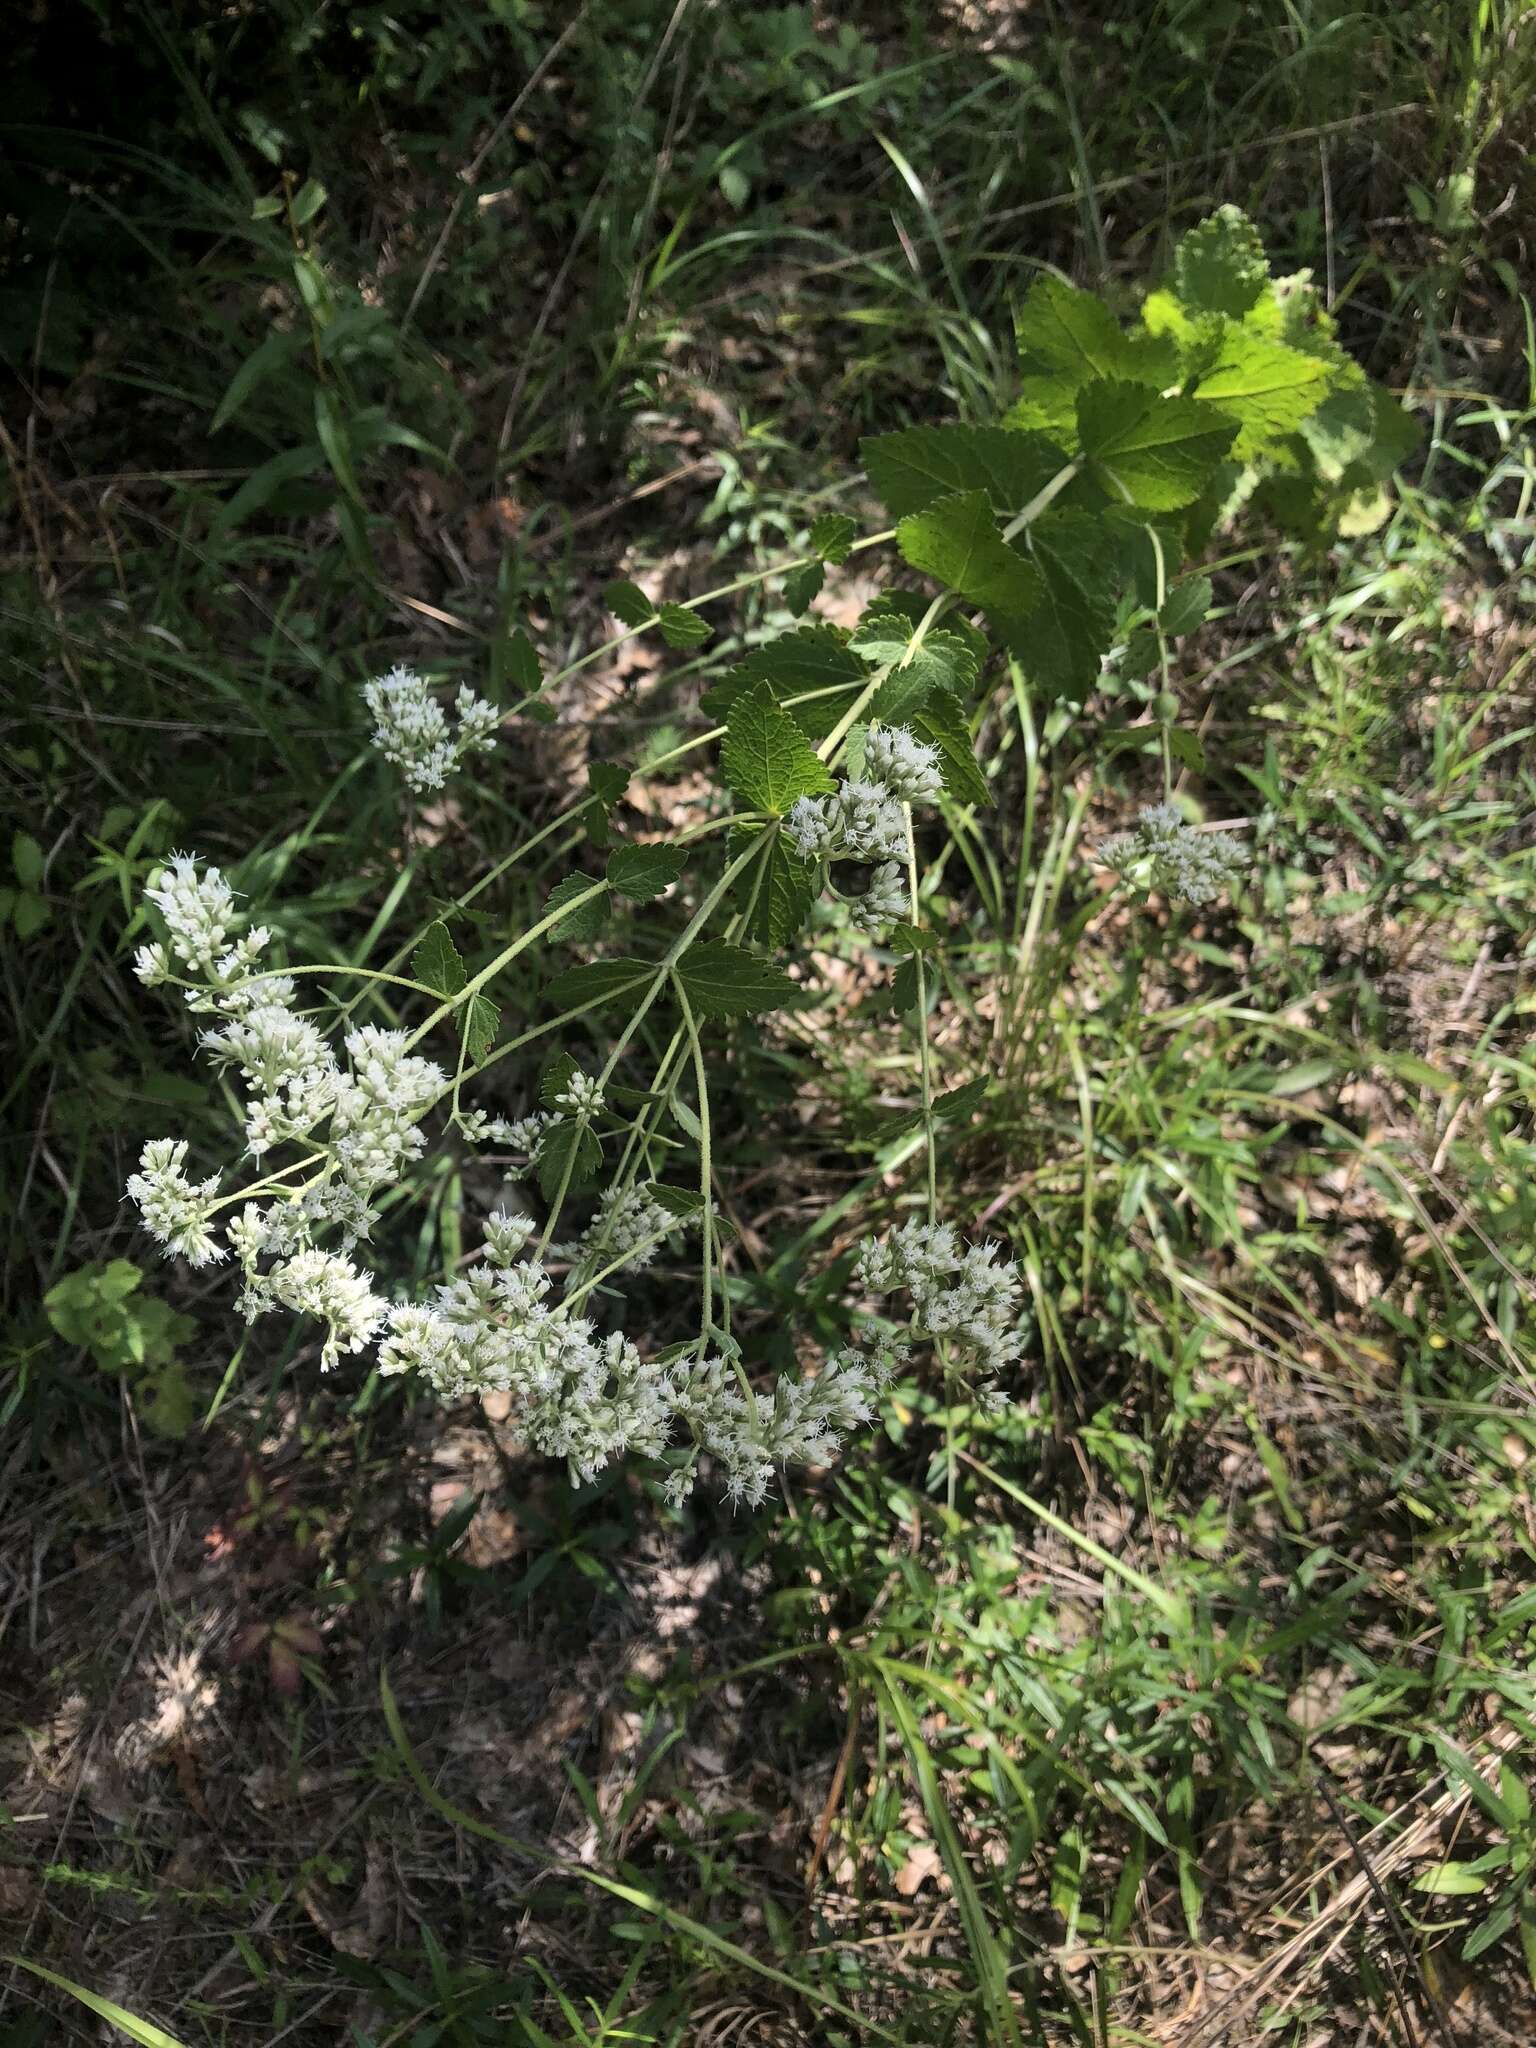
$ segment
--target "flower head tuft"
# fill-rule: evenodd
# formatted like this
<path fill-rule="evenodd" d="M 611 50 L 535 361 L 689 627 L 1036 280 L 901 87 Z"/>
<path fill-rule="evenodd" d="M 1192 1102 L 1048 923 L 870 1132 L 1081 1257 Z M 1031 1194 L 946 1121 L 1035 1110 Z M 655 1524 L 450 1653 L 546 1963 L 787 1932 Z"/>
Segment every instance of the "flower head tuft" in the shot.
<path fill-rule="evenodd" d="M 147 1142 L 141 1152 L 139 1172 L 127 1179 L 126 1194 L 137 1206 L 146 1229 L 161 1244 L 167 1256 L 180 1256 L 196 1267 L 217 1261 L 226 1255 L 213 1237 L 210 1218 L 221 1177 L 218 1173 L 196 1184 L 182 1170 L 188 1149 L 186 1140 L 161 1139 Z"/>
<path fill-rule="evenodd" d="M 1112 835 L 1099 846 L 1095 857 L 1129 883 L 1144 890 L 1157 889 L 1167 896 L 1200 906 L 1212 901 L 1241 875 L 1246 865 L 1245 850 L 1215 835 L 1201 832 L 1189 825 L 1176 805 L 1166 802 L 1142 809 L 1135 831 Z"/>
<path fill-rule="evenodd" d="M 451 730 L 448 716 L 430 693 L 426 680 L 412 670 L 399 666 L 362 686 L 364 701 L 375 722 L 372 743 L 399 770 L 410 788 L 424 794 L 441 788 L 467 754 L 490 751 L 494 747 L 501 717 L 497 707 L 461 685 L 455 700 L 457 732 Z"/>

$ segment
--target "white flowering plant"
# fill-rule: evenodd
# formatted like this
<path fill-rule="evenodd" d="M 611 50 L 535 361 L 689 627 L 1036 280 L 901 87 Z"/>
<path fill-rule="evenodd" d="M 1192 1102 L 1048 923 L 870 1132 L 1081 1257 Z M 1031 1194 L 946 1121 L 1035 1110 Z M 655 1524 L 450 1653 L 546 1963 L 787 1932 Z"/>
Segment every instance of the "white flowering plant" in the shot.
<path fill-rule="evenodd" d="M 1019 398 L 995 426 L 916 427 L 865 442 L 866 473 L 896 524 L 864 539 L 842 514 L 817 519 L 805 555 L 778 568 L 792 612 L 807 611 L 830 564 L 887 543 L 931 588 L 886 587 L 850 631 L 815 622 L 754 647 L 702 699 L 710 727 L 646 763 L 648 775 L 702 752 L 718 769 L 705 817 L 666 840 L 614 842 L 628 771 L 605 761 L 569 817 L 588 820 L 604 863 L 560 880 L 539 914 L 502 945 L 475 943 L 472 900 L 555 829 L 549 825 L 499 861 L 382 966 L 284 959 L 279 906 L 251 924 L 220 868 L 176 854 L 149 881 L 138 978 L 182 993 L 236 1119 L 235 1155 L 205 1172 L 182 1138 L 152 1138 L 126 1190 L 163 1249 L 197 1267 L 227 1260 L 240 1269 L 242 1312 L 314 1318 L 323 1370 L 372 1348 L 380 1374 L 413 1374 L 443 1399 L 508 1394 L 524 1439 L 586 1480 L 625 1455 L 649 1460 L 675 1503 L 710 1469 L 733 1501 L 758 1504 L 783 1466 L 826 1462 L 920 1345 L 985 1401 L 1010 1399 L 1022 1349 L 1020 1277 L 998 1244 L 969 1243 L 939 1214 L 938 1134 L 972 1098 L 943 1088 L 928 1029 L 944 935 L 925 920 L 918 842 L 946 812 L 987 807 L 993 787 L 975 746 L 991 656 L 1004 649 L 1039 696 L 1070 708 L 1113 679 L 1161 671 L 1150 723 L 1162 736 L 1164 796 L 1098 857 L 1131 885 L 1207 905 L 1239 876 L 1242 855 L 1188 820 L 1172 798 L 1172 763 L 1190 752 L 1167 686 L 1169 643 L 1205 617 L 1212 586 L 1180 571 L 1213 532 L 1256 504 L 1313 536 L 1368 511 L 1407 443 L 1401 412 L 1350 363 L 1306 278 L 1273 280 L 1250 224 L 1229 208 L 1184 238 L 1170 282 L 1126 329 L 1100 299 L 1048 278 L 1019 312 Z M 734 1272 L 721 1216 L 712 1101 L 736 1024 L 804 1001 L 814 969 L 801 939 L 817 903 L 894 967 L 890 1008 L 916 1034 L 925 1179 L 917 1215 L 860 1245 L 849 1278 L 866 1306 L 858 1338 L 809 1372 L 762 1383 L 732 1326 Z M 473 1151 L 501 1173 L 506 1193 L 481 1226 L 481 1244 L 423 1299 L 406 1299 L 366 1262 L 383 1207 L 424 1186 L 429 1151 Z M 375 747 L 417 797 L 494 754 L 507 714 L 461 687 L 450 719 L 424 678 L 398 667 L 360 691 Z M 657 1351 L 615 1323 L 616 1277 L 697 1244 L 696 1334 Z M 655 607 L 630 583 L 607 592 L 628 636 L 655 628 L 673 648 L 704 644 L 703 599 Z M 542 982 L 535 1014 L 505 1029 L 509 970 L 559 943 L 586 953 Z M 529 704 L 552 684 L 522 631 L 506 666 Z M 634 951 L 611 949 L 599 913 L 615 898 L 636 907 Z M 573 1034 L 598 1052 L 583 1066 L 565 1044 Z"/>

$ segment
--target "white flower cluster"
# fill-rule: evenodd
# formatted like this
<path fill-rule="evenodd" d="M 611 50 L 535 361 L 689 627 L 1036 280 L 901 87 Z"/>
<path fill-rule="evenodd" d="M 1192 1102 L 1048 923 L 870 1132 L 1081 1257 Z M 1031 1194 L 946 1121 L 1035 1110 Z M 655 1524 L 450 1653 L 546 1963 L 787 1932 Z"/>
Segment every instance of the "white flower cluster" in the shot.
<path fill-rule="evenodd" d="M 913 1303 L 912 1329 L 916 1335 L 974 1354 L 985 1373 L 994 1374 L 1018 1360 L 1022 1339 L 1018 1320 L 1022 1287 L 1014 1262 L 1003 1257 L 995 1244 L 964 1245 L 952 1225 L 911 1220 L 885 1240 L 868 1240 L 861 1246 L 855 1277 L 868 1292 L 884 1295 L 904 1289 Z"/>
<path fill-rule="evenodd" d="M 660 1461 L 680 1428 L 692 1442 L 665 1482 L 669 1499 L 681 1502 L 696 1483 L 700 1455 L 708 1454 L 723 1470 L 728 1499 L 755 1506 L 764 1498 L 775 1468 L 791 1462 L 825 1462 L 835 1453 L 841 1431 L 871 1417 L 882 1365 L 852 1353 L 831 1359 L 814 1381 L 779 1380 L 772 1394 L 758 1397 L 719 1355 L 645 1359 L 623 1333 L 599 1334 L 591 1320 L 553 1298 L 554 1282 L 539 1259 L 517 1260 L 527 1232 L 498 1213 L 487 1227 L 484 1263 L 437 1290 L 434 1304 L 395 1306 L 378 1358 L 383 1374 L 418 1371 L 443 1398 L 500 1391 L 515 1397 L 519 1432 L 539 1451 L 568 1460 L 577 1478 L 589 1482 L 613 1459 L 630 1452 Z"/>
<path fill-rule="evenodd" d="M 246 1151 L 255 1159 L 286 1143 L 311 1147 L 304 1182 L 279 1172 L 262 1184 L 272 1199 L 244 1201 L 226 1233 L 246 1276 L 241 1306 L 250 1317 L 280 1306 L 327 1323 L 322 1366 L 369 1343 L 388 1306 L 373 1293 L 372 1278 L 344 1255 L 368 1236 L 375 1217 L 370 1197 L 425 1149 L 419 1122 L 449 1086 L 440 1067 L 409 1052 L 406 1034 L 366 1024 L 345 1034 L 340 1054 L 313 1020 L 294 1009 L 294 978 L 258 968 L 271 934 L 263 927 L 233 939 L 237 912 L 232 889 L 218 868 L 202 868 L 191 855 L 175 855 L 145 891 L 165 922 L 168 940 L 140 950 L 135 965 L 150 984 L 181 974 L 192 980 L 188 1004 L 223 1020 L 200 1039 L 218 1068 L 237 1076 L 244 1088 L 243 1123 Z M 164 1139 L 148 1142 L 126 1190 L 165 1252 L 202 1264 L 226 1256 L 212 1228 L 217 1196 L 219 1175 L 195 1184 L 185 1174 L 186 1141 Z M 315 1242 L 320 1234 L 334 1234 L 338 1244 L 328 1250 Z"/>
<path fill-rule="evenodd" d="M 496 706 L 461 685 L 455 701 L 457 732 L 451 732 L 447 715 L 430 693 L 426 680 L 411 670 L 398 666 L 364 685 L 362 695 L 376 725 L 371 741 L 400 772 L 411 789 L 424 793 L 442 788 L 450 775 L 468 754 L 493 750 L 501 721 Z"/>
<path fill-rule="evenodd" d="M 239 1304 L 249 1318 L 282 1309 L 323 1323 L 322 1369 L 379 1341 L 378 1368 L 389 1375 L 416 1370 L 443 1399 L 501 1390 L 514 1396 L 522 1435 L 587 1480 L 628 1451 L 665 1463 L 667 1496 L 685 1498 L 706 1458 L 722 1473 L 728 1499 L 757 1506 L 779 1467 L 830 1461 L 844 1432 L 869 1421 L 909 1339 L 834 1353 L 813 1377 L 783 1377 L 761 1393 L 746 1378 L 729 1337 L 646 1358 L 621 1330 L 601 1331 L 581 1305 L 610 1272 L 647 1266 L 664 1240 L 688 1224 L 648 1185 L 610 1185 L 582 1235 L 556 1253 L 528 1254 L 533 1221 L 498 1210 L 486 1223 L 482 1258 L 420 1305 L 387 1302 L 352 1253 L 371 1234 L 376 1191 L 399 1183 L 423 1149 L 422 1120 L 453 1088 L 441 1068 L 413 1052 L 406 1033 L 363 1024 L 334 1037 L 294 1005 L 296 976 L 258 966 L 271 934 L 260 928 L 237 938 L 235 894 L 219 871 L 177 854 L 146 891 L 167 933 L 140 956 L 145 980 L 183 983 L 190 1005 L 213 1018 L 201 1046 L 240 1090 L 245 1150 L 262 1164 L 244 1192 L 221 1196 L 218 1173 L 198 1182 L 186 1172 L 187 1142 L 166 1137 L 148 1143 L 126 1189 L 164 1249 L 202 1266 L 233 1253 L 245 1277 Z M 870 1291 L 910 1293 L 912 1332 L 975 1352 L 994 1371 L 1018 1355 L 1018 1278 L 992 1247 L 962 1247 L 950 1227 L 912 1224 L 862 1249 L 858 1277 Z M 466 1110 L 460 1128 L 535 1157 L 560 1114 L 508 1120 Z M 596 1077 L 570 1068 L 554 1097 L 558 1113 L 585 1121 L 603 1108 Z M 895 748 L 880 755 L 915 790 L 926 764 Z M 268 1171 L 264 1154 L 291 1144 L 294 1163 Z M 563 1300 L 545 1259 L 569 1264 Z M 874 891 L 900 883 L 895 873 L 876 876 Z M 218 1212 L 231 1218 L 220 1242 Z"/>
<path fill-rule="evenodd" d="M 832 795 L 799 798 L 786 814 L 785 829 L 801 858 L 815 862 L 848 860 L 878 864 L 866 893 L 851 902 L 851 915 L 857 929 L 874 936 L 909 913 L 903 867 L 907 838 L 905 807 L 936 802 L 943 791 L 937 750 L 916 738 L 909 728 L 876 726 L 865 736 L 863 776 L 844 781 Z"/>
<path fill-rule="evenodd" d="M 1115 834 L 1098 846 L 1096 858 L 1138 889 L 1158 889 L 1165 895 L 1198 906 L 1211 902 L 1244 871 L 1247 864 L 1244 849 L 1212 834 L 1202 833 L 1189 826 L 1175 803 L 1166 802 L 1142 809 L 1134 832 Z"/>
<path fill-rule="evenodd" d="M 878 937 L 892 925 L 905 919 L 908 913 L 908 895 L 905 875 L 900 864 L 893 860 L 882 863 L 874 872 L 863 895 L 853 899 L 849 906 L 850 917 L 856 929 L 870 937 Z"/>
<path fill-rule="evenodd" d="M 291 981 L 268 979 L 247 987 L 272 934 L 266 927 L 257 927 L 235 939 L 232 929 L 240 917 L 232 890 L 217 867 L 200 870 L 195 856 L 172 853 L 165 867 L 152 874 L 144 894 L 160 913 L 168 931 L 168 943 L 155 942 L 138 948 L 133 959 L 136 976 L 147 986 L 156 986 L 183 974 L 203 985 L 189 990 L 186 1001 L 195 1009 L 235 1014 L 259 999 L 284 1003 L 293 995 Z"/>
<path fill-rule="evenodd" d="M 866 737 L 864 769 L 867 780 L 887 790 L 897 800 L 908 805 L 931 804 L 939 801 L 943 786 L 936 749 L 916 739 L 909 728 L 875 726 Z"/>
<path fill-rule="evenodd" d="M 225 1252 L 212 1235 L 211 1216 L 221 1177 L 218 1173 L 196 1184 L 185 1174 L 184 1165 L 188 1147 L 186 1141 L 163 1139 L 148 1142 L 142 1149 L 139 1172 L 128 1178 L 125 1191 L 138 1207 L 147 1230 L 165 1247 L 168 1255 L 180 1256 L 196 1267 L 223 1259 Z"/>
<path fill-rule="evenodd" d="M 554 1097 L 555 1107 L 571 1114 L 589 1118 L 599 1113 L 603 1105 L 603 1090 L 597 1078 L 579 1069 L 573 1071 L 564 1086 Z"/>

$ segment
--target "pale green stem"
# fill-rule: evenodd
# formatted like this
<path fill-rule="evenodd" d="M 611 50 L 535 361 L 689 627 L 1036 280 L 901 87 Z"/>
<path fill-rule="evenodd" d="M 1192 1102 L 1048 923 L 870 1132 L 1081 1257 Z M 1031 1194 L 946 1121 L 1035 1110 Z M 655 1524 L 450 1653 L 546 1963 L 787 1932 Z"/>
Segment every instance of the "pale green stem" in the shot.
<path fill-rule="evenodd" d="M 612 1275 L 624 1269 L 643 1251 L 663 1243 L 681 1226 L 682 1219 L 675 1219 L 669 1228 L 651 1234 L 610 1262 L 598 1271 L 564 1293 L 561 1306 L 564 1311 L 574 1307 Z"/>
<path fill-rule="evenodd" d="M 873 671 L 859 695 L 817 750 L 819 758 L 829 764 L 834 760 L 847 734 L 891 674 L 910 665 L 937 619 L 959 602 L 954 593 L 943 593 L 932 601 L 927 612 L 914 629 L 911 638 L 899 658 Z"/>
<path fill-rule="evenodd" d="M 1004 528 L 1002 536 L 1005 541 L 1011 541 L 1015 535 L 1033 522 L 1075 478 L 1082 470 L 1083 464 L 1080 459 L 1068 463 L 1056 473 Z"/>
<path fill-rule="evenodd" d="M 924 954 L 920 950 L 914 954 L 919 1034 L 921 1086 L 926 1145 L 928 1203 L 928 1219 L 931 1226 L 937 1222 L 936 1148 L 933 1119 L 932 1059 L 927 1016 Z M 919 921 L 918 875 L 911 805 L 903 805 L 911 918 L 915 927 Z"/>
<path fill-rule="evenodd" d="M 598 1086 L 604 1093 L 622 1055 L 668 979 L 740 872 L 761 856 L 765 846 L 772 843 L 770 835 L 762 834 L 750 847 L 729 864 L 654 971 L 648 987 L 620 1033 L 598 1077 Z M 574 1151 L 568 1156 L 566 1173 L 562 1177 L 540 1244 L 547 1244 L 556 1226 L 568 1187 Z"/>
<path fill-rule="evenodd" d="M 814 555 L 797 555 L 766 568 L 749 572 L 725 584 L 691 599 L 682 601 L 680 608 L 692 611 L 820 559 Z M 615 650 L 640 633 L 651 629 L 657 622 L 652 618 L 608 640 L 558 671 L 542 687 L 546 690 L 567 679 L 606 654 Z M 888 542 L 894 535 L 894 527 L 854 542 L 848 550 L 851 554 Z M 508 718 L 516 715 L 515 709 Z"/>
<path fill-rule="evenodd" d="M 288 1166 L 276 1169 L 254 1182 L 231 1194 L 218 1198 L 209 1205 L 209 1214 L 235 1204 L 253 1199 L 264 1193 L 271 1192 L 287 1195 L 303 1190 L 292 1190 L 283 1184 L 288 1176 L 326 1160 L 328 1156 L 324 1151 L 315 1153 Z"/>
<path fill-rule="evenodd" d="M 713 1322 L 713 1295 L 714 1249 L 711 1129 L 708 1082 L 702 1045 L 686 990 L 675 974 L 673 981 L 692 1053 L 699 1101 L 701 1221 L 702 1253 L 702 1297 L 700 1347 L 707 1345 Z"/>
<path fill-rule="evenodd" d="M 471 999 L 513 959 L 551 928 L 609 889 L 609 883 L 604 879 L 595 882 L 587 889 L 549 913 L 505 949 L 487 966 L 466 982 L 464 987 L 439 1005 L 407 1039 L 406 1050 L 414 1047 L 440 1020 Z"/>

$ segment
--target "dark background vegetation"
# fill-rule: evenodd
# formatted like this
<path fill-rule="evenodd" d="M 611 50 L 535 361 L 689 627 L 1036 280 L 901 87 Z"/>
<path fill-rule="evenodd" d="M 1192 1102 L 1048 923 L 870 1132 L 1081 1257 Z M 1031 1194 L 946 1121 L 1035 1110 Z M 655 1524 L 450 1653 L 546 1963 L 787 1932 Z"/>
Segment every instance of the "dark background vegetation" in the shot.
<path fill-rule="evenodd" d="M 1533 1382 L 1531 459 L 1532 12 L 1524 3 L 737 6 L 631 0 L 115 7 L 28 0 L 0 89 L 0 656 L 5 1025 L 0 1487 L 0 1945 L 191 2044 L 995 2040 L 1118 2043 L 1528 2042 L 1536 2030 L 1530 1812 Z M 1237 902 L 1199 917 L 1109 903 L 1085 849 L 1149 792 L 1153 765 L 1107 738 L 1139 700 L 1113 673 L 1081 721 L 1043 720 L 1005 673 L 981 736 L 999 796 L 988 843 L 936 831 L 923 854 L 960 944 L 934 1020 L 945 1079 L 993 1082 L 944 1164 L 950 1213 L 1008 1238 L 1030 1282 L 1031 1344 L 1018 1406 L 986 1423 L 915 1381 L 876 1432 L 777 1511 L 665 1516 L 632 1473 L 574 1492 L 489 1413 L 453 1412 L 355 1373 L 320 1382 L 308 1342 L 237 1324 L 225 1285 L 152 1262 L 119 1197 L 144 1135 L 216 1128 L 184 1019 L 133 981 L 126 927 L 155 859 L 188 844 L 283 900 L 289 944 L 332 958 L 367 934 L 400 873 L 399 795 L 366 746 L 356 686 L 397 659 L 502 692 L 509 629 L 524 622 L 554 670 L 610 637 L 600 591 L 619 573 L 689 599 L 787 556 L 817 510 L 874 518 L 857 475 L 860 434 L 913 422 L 997 417 L 1013 379 L 1010 309 L 1044 265 L 1132 305 L 1185 227 L 1227 199 L 1253 214 L 1279 271 L 1313 270 L 1355 355 L 1414 408 L 1424 438 L 1380 525 L 1320 550 L 1268 535 L 1210 562 L 1219 604 L 1175 678 L 1207 765 L 1183 784 L 1209 817 L 1244 819 L 1255 867 Z M 890 1213 L 908 1171 L 868 1145 L 865 1109 L 905 1101 L 912 1053 L 873 999 L 879 972 L 827 941 L 828 1005 L 737 1049 L 719 1136 L 757 1356 L 837 1338 L 847 1246 Z M 643 764 L 697 724 L 700 689 L 785 612 L 772 579 L 707 608 L 716 638 L 695 655 L 623 650 L 581 670 L 454 806 L 410 823 L 420 915 L 568 805 L 595 758 Z M 106 2035 L 68 1991 L 8 1964 L 4 2048 Z M 430 1281 L 486 1191 L 450 1161 L 430 1213 L 389 1245 L 398 1278 Z M 504 932 L 583 854 L 578 829 L 481 904 Z M 639 774 L 624 819 L 636 831 L 677 821 L 700 791 Z M 663 1268 L 635 1299 L 664 1343 L 673 1292 Z M 870 594 L 868 556 L 820 604 L 830 619 Z M 633 1888 L 629 1904 L 569 1876 L 574 1861 Z M 115 1259 L 142 1270 L 111 1300 L 95 1278 Z"/>

